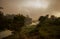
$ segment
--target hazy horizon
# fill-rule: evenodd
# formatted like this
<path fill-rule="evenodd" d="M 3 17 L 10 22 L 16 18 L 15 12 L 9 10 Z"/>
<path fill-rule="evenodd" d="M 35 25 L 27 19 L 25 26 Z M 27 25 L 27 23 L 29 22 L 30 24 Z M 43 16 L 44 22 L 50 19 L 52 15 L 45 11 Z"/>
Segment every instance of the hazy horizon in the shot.
<path fill-rule="evenodd" d="M 0 0 L 0 7 L 3 7 L 5 9 L 0 10 L 4 12 L 4 14 L 18 14 L 19 13 L 24 15 L 28 15 L 34 19 L 37 19 L 39 16 L 48 14 L 51 15 L 52 15 L 52 14 L 56 16 L 60 16 L 60 0 Z"/>

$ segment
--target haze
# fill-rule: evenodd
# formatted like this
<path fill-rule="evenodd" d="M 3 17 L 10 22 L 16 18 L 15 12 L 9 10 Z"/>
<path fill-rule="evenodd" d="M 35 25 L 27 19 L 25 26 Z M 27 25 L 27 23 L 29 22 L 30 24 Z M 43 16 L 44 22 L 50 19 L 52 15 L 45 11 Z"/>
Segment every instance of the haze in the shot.
<path fill-rule="evenodd" d="M 24 15 L 28 15 L 34 19 L 38 19 L 39 17 L 39 16 L 48 14 L 51 15 L 53 14 L 54 15 L 58 17 L 60 16 L 60 0 L 0 0 L 0 7 L 3 7 L 4 9 L 0 11 L 3 11 L 5 15 L 6 14 L 18 14 L 19 13 Z"/>

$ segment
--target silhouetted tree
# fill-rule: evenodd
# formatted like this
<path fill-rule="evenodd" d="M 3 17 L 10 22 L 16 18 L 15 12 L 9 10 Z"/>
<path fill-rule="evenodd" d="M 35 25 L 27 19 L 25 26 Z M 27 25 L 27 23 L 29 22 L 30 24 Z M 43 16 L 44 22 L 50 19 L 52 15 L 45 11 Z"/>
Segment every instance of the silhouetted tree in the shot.
<path fill-rule="evenodd" d="M 4 30 L 5 26 L 3 25 L 4 21 L 4 17 L 3 19 L 4 16 L 2 11 L 0 11 L 0 30 Z"/>
<path fill-rule="evenodd" d="M 11 27 L 10 25 L 11 29 L 11 30 L 18 31 L 20 31 L 21 27 L 23 27 L 25 22 L 24 19 L 25 21 L 25 16 L 21 15 L 18 15 L 14 16 L 13 22 Z"/>
<path fill-rule="evenodd" d="M 39 35 L 41 36 L 40 37 L 45 37 L 44 38 L 45 39 L 53 39 L 51 38 L 55 39 L 59 39 L 60 37 L 59 38 L 60 34 L 59 35 L 60 32 L 60 28 L 59 30 L 60 26 L 60 17 L 56 17 L 53 15 L 50 16 L 52 17 L 48 18 L 48 15 L 45 16 L 41 16 L 39 19 L 39 23 L 38 23 L 36 28 L 40 31 L 40 32 L 41 34 L 41 30 L 42 32 L 43 30 L 42 34 Z M 48 36 L 42 36 L 41 35 L 45 33 L 43 33 L 44 32 L 46 31 L 46 34 L 48 32 L 49 33 Z M 40 30 L 40 28 L 41 28 L 41 29 Z M 53 30 L 53 31 L 52 32 L 52 30 Z M 54 33 L 54 34 L 53 35 L 53 33 Z M 43 38 L 42 38 L 42 39 L 43 39 Z"/>

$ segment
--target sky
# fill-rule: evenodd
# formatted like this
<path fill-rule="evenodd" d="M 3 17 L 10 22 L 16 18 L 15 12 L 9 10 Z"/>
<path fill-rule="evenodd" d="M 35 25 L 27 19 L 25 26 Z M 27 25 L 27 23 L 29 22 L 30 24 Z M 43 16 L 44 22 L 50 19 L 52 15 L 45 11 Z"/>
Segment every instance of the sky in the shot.
<path fill-rule="evenodd" d="M 0 10 L 4 12 L 4 14 L 19 14 L 19 13 L 24 15 L 28 15 L 34 19 L 38 19 L 40 16 L 48 14 L 50 15 L 54 15 L 58 17 L 60 16 L 60 0 L 0 0 L 0 7 L 1 7 L 5 8 L 2 10 L 2 9 Z"/>

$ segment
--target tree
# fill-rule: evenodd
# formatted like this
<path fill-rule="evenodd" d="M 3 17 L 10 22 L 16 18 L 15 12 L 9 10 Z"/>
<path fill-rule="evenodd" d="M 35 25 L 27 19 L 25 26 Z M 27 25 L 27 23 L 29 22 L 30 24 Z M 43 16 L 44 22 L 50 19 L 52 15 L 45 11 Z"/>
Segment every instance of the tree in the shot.
<path fill-rule="evenodd" d="M 14 31 L 20 31 L 20 30 L 24 25 L 25 21 L 23 20 L 25 20 L 25 16 L 21 15 L 15 15 L 12 23 L 12 26 L 10 26 L 10 29 Z"/>
<path fill-rule="evenodd" d="M 0 11 L 0 31 L 4 30 L 5 26 L 3 25 L 4 23 L 4 17 L 3 19 L 4 16 L 2 11 Z"/>
<path fill-rule="evenodd" d="M 47 16 L 41 16 L 40 15 L 39 20 L 41 23 L 44 22 L 47 18 L 48 20 L 49 15 L 45 15 Z"/>
<path fill-rule="evenodd" d="M 42 37 L 44 37 L 44 39 L 59 39 L 60 37 L 59 38 L 60 34 L 60 17 L 56 17 L 53 15 L 52 14 L 50 18 L 48 18 L 47 14 L 46 16 L 41 16 L 39 19 L 39 23 L 38 23 L 36 28 L 40 31 L 40 36 Z M 42 35 L 43 36 L 41 36 L 41 35 Z"/>

